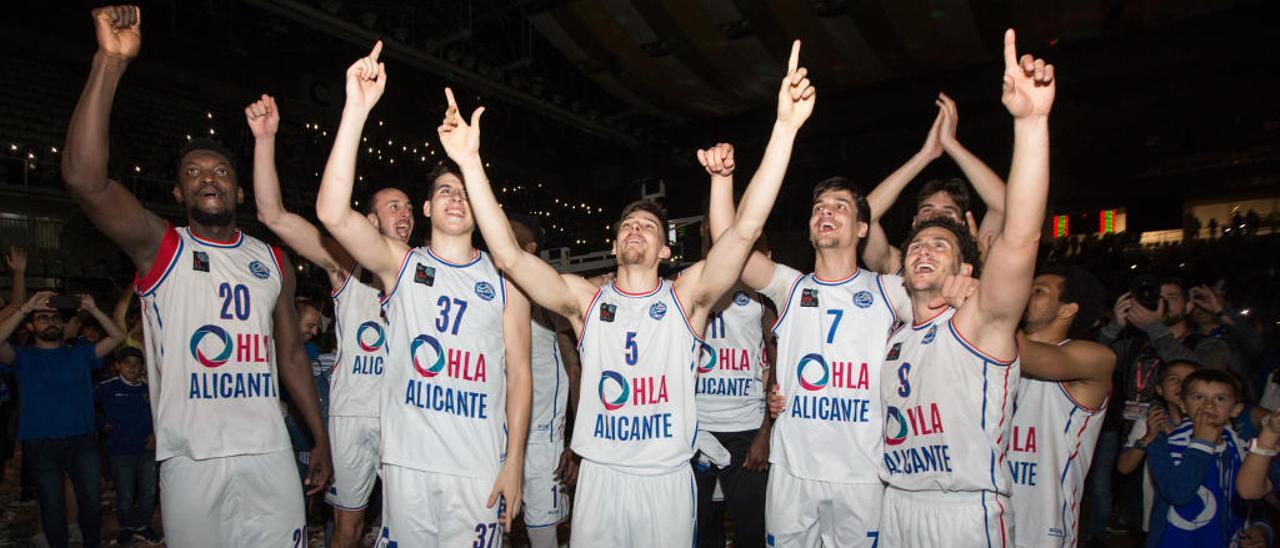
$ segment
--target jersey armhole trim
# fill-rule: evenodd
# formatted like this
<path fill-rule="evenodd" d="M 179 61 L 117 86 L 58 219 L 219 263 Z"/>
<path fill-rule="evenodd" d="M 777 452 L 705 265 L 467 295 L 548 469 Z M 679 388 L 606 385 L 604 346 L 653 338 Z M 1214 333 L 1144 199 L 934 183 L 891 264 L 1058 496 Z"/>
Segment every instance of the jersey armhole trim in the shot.
<path fill-rule="evenodd" d="M 279 247 L 272 245 L 268 245 L 269 250 L 281 276 L 282 281 L 285 274 L 284 267 L 283 252 Z"/>
<path fill-rule="evenodd" d="M 877 274 L 875 279 L 877 287 L 885 303 L 891 314 L 891 320 L 896 324 L 901 319 L 897 309 L 884 286 L 883 279 L 884 274 Z"/>
<path fill-rule="evenodd" d="M 596 304 L 600 297 L 604 286 L 599 286 L 592 298 L 583 314 L 581 331 L 578 338 L 578 342 L 576 346 L 578 352 L 582 353 L 583 343 L 586 339 L 587 334 L 587 330 L 590 324 L 589 319 L 593 311 L 596 307 Z"/>
<path fill-rule="evenodd" d="M 1070 392 L 1066 385 L 1066 381 L 1053 381 L 1060 389 L 1064 397 L 1075 406 L 1079 408 L 1083 411 L 1091 414 L 1095 414 L 1105 410 L 1108 406 L 1112 394 L 1112 390 L 1108 390 L 1107 394 L 1105 395 L 1102 403 L 1097 408 L 1088 406 L 1078 401 Z"/>
<path fill-rule="evenodd" d="M 794 294 L 805 275 L 799 275 L 792 283 L 791 287 L 787 293 L 786 301 L 783 307 L 770 330 L 770 333 L 776 336 L 779 328 L 789 312 L 794 300 Z"/>
<path fill-rule="evenodd" d="M 154 292 L 174 269 L 185 245 L 182 239 L 172 225 L 168 225 L 159 247 L 157 254 L 149 272 L 144 276 L 139 277 L 135 273 L 135 288 L 139 296 L 145 296 Z"/>
<path fill-rule="evenodd" d="M 699 341 L 703 341 L 703 337 L 692 325 L 688 315 L 676 291 L 673 283 L 669 285 L 669 290 L 680 315 L 685 325 L 693 336 Z"/>
<path fill-rule="evenodd" d="M 963 347 L 983 360 L 997 366 L 1006 367 L 1017 361 L 1016 338 L 1015 341 L 1015 353 L 1014 357 L 1007 360 L 998 359 L 982 351 L 975 345 L 969 341 L 962 335 L 954 324 L 954 317 L 947 320 L 947 325 L 950 332 Z"/>
<path fill-rule="evenodd" d="M 349 268 L 347 269 L 341 285 L 335 289 L 331 291 L 331 298 L 336 301 L 338 298 L 348 286 L 355 273 L 355 266 L 354 264 Z"/>
<path fill-rule="evenodd" d="M 389 302 L 396 292 L 402 280 L 403 276 L 413 252 L 413 248 L 409 248 L 406 252 L 396 278 L 395 284 L 390 290 L 385 292 L 384 295 L 380 296 L 380 304 L 385 305 Z"/>

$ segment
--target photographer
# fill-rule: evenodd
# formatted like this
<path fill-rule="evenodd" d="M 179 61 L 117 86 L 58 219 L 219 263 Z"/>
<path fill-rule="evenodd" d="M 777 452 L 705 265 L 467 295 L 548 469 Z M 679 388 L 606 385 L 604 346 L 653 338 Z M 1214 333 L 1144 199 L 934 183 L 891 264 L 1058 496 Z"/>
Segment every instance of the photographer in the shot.
<path fill-rule="evenodd" d="M 43 527 L 50 546 L 56 548 L 68 546 L 68 533 L 65 515 L 64 476 L 69 476 L 74 486 L 85 547 L 99 546 L 100 509 L 99 492 L 100 464 L 96 446 L 91 371 L 102 366 L 102 358 L 111 352 L 123 338 L 123 334 L 107 316 L 95 306 L 93 299 L 85 295 L 79 297 L 61 296 L 45 291 L 36 294 L 0 325 L 0 368 L 14 373 L 21 394 L 18 437 L 23 442 L 23 453 L 27 468 L 35 477 Z M 103 326 L 107 336 L 95 343 L 64 344 L 64 313 L 76 309 L 87 311 Z M 33 345 L 16 347 L 6 342 L 25 320 L 34 336 Z"/>

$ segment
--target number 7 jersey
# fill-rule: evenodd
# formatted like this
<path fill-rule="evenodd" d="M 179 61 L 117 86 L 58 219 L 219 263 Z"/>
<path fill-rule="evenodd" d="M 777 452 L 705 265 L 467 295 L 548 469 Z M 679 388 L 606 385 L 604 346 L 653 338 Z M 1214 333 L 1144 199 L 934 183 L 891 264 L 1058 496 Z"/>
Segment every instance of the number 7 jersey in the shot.
<path fill-rule="evenodd" d="M 282 262 L 279 250 L 238 231 L 230 242 L 217 242 L 198 237 L 187 228 L 167 228 L 151 271 L 135 280 L 144 319 L 149 386 L 155 425 L 157 461 L 183 455 L 194 460 L 288 450 L 290 445 L 279 406 L 276 354 L 274 346 L 273 314 L 281 288 Z"/>

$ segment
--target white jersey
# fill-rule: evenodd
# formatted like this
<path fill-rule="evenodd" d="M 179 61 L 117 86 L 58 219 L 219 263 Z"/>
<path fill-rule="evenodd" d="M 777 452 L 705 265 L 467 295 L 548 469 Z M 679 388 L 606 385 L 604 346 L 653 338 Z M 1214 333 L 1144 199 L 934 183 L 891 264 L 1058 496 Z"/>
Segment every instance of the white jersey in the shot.
<path fill-rule="evenodd" d="M 764 416 L 764 393 L 763 378 L 766 362 L 762 322 L 763 306 L 759 296 L 738 290 L 723 297 L 708 317 L 704 343 L 699 357 L 696 396 L 699 425 L 703 430 L 715 432 L 734 432 L 759 429 Z"/>
<path fill-rule="evenodd" d="M 280 293 L 283 269 L 279 250 L 238 231 L 230 242 L 214 242 L 197 237 L 187 228 L 167 228 L 151 271 L 135 280 L 143 312 L 151 405 L 155 420 L 156 458 L 161 461 L 180 455 L 197 460 L 219 457 L 269 453 L 291 448 L 279 407 L 276 356 L 273 339 L 273 311 Z"/>
<path fill-rule="evenodd" d="M 571 449 L 583 458 L 634 474 L 661 474 L 689 468 L 697 433 L 694 385 L 697 358 L 702 341 L 690 324 L 670 281 L 662 280 L 654 291 L 638 294 L 626 293 L 611 282 L 600 288 L 586 311 L 578 348 L 583 371 L 581 386 L 588 390 L 579 400 Z"/>
<path fill-rule="evenodd" d="M 824 281 L 812 274 L 804 275 L 784 265 L 776 265 L 774 278 L 763 294 L 782 306 L 773 331 L 777 338 L 776 382 L 787 404 L 774 422 L 769 460 L 787 467 L 790 474 L 805 479 L 843 483 L 880 483 L 877 468 L 881 458 L 882 418 L 880 376 L 887 340 L 901 315 L 894 308 L 909 303 L 899 277 L 859 270 L 844 280 Z"/>
<path fill-rule="evenodd" d="M 386 324 L 381 316 L 379 290 L 359 281 L 357 268 L 352 268 L 342 285 L 332 293 L 335 313 L 335 332 L 338 356 L 331 374 L 329 416 L 378 417 L 381 396 L 380 383 L 384 370 L 387 352 L 386 344 Z"/>
<path fill-rule="evenodd" d="M 1005 460 L 1009 443 L 1013 401 L 1020 375 L 1018 359 L 1002 361 L 985 354 L 963 339 L 952 321 L 955 310 L 949 307 L 933 318 L 901 330 L 892 337 L 882 373 L 882 393 L 885 405 L 884 446 L 881 475 L 890 487 L 910 491 L 988 491 L 1009 497 L 1012 487 L 1011 473 Z"/>
<path fill-rule="evenodd" d="M 540 307 L 535 307 L 532 313 L 531 326 L 531 344 L 532 406 L 527 441 L 531 443 L 557 443 L 563 445 L 568 398 L 569 381 L 564 365 L 550 313 Z"/>
<path fill-rule="evenodd" d="M 388 354 L 383 381 L 382 412 L 382 462 L 422 471 L 481 479 L 495 478 L 506 455 L 506 382 L 503 316 L 506 300 L 504 280 L 487 255 L 477 250 L 473 260 L 464 264 L 450 263 L 434 255 L 428 247 L 410 249 L 405 256 L 395 285 L 382 301 L 388 325 Z"/>
<path fill-rule="evenodd" d="M 1097 409 L 1090 408 L 1075 401 L 1061 382 L 1024 378 L 1020 382 L 1015 401 L 1012 435 L 1008 456 L 1008 466 L 1013 482 L 1012 501 L 1016 509 L 1014 513 L 1016 535 L 1015 541 L 1018 546 L 1075 546 L 1084 482 L 1092 461 L 1107 405 L 1106 401 Z"/>

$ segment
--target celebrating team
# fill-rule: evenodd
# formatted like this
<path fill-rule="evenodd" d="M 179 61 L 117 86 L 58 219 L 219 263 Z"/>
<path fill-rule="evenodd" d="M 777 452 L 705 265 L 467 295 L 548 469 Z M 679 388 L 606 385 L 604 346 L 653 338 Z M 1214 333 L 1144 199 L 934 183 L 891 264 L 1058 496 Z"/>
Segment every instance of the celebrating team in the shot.
<path fill-rule="evenodd" d="M 697 154 L 712 179 L 705 256 L 671 281 L 659 277 L 659 264 L 671 258 L 665 211 L 649 200 L 628 204 L 613 227 L 617 270 L 602 281 L 557 272 L 535 254 L 541 240 L 535 221 L 507 216 L 491 189 L 480 155 L 482 106 L 465 117 L 449 88 L 438 138 L 449 158 L 426 179 L 429 240 L 411 245 L 415 208 L 404 191 L 389 186 L 373 193 L 365 212 L 351 208 L 361 130 L 388 83 L 381 42 L 346 71 L 346 102 L 315 205 L 324 231 L 284 208 L 273 155 L 280 110 L 268 95 L 244 109 L 254 138 L 253 192 L 258 218 L 286 245 L 327 273 L 332 288 L 339 349 L 327 426 L 323 424 L 296 330 L 293 270 L 286 254 L 236 229 L 236 208 L 245 199 L 229 156 L 213 143 L 196 141 L 182 154 L 174 197 L 188 211 L 188 227 L 174 227 L 149 211 L 107 174 L 109 113 L 117 85 L 141 44 L 139 9 L 120 5 L 93 11 L 99 49 L 69 130 L 62 168 L 67 187 L 92 221 L 134 260 L 143 301 L 166 534 L 174 546 L 275 546 L 305 542 L 303 505 L 276 399 L 283 384 L 318 442 L 306 479 L 309 492 L 324 490 L 335 511 L 335 545 L 355 546 L 374 481 L 383 480 L 381 546 L 496 546 L 521 512 L 535 546 L 556 546 L 555 526 L 569 516 L 562 478 L 580 456 L 570 540 L 576 546 L 685 546 L 714 537 L 709 491 L 720 483 L 742 545 L 799 546 L 1072 545 L 1083 479 L 1106 405 L 1113 355 L 1087 342 L 1066 341 L 1077 311 L 1061 298 L 1079 283 L 1076 275 L 1053 271 L 1033 276 L 1050 179 L 1048 118 L 1055 94 L 1054 66 L 1016 52 L 1013 30 L 1005 35 L 1002 101 L 1013 118 L 1014 146 L 1007 186 L 954 141 L 954 104 L 944 96 L 924 153 L 944 150 L 982 178 L 990 212 L 979 244 L 976 224 L 945 187 L 927 195 L 900 252 L 876 242 L 876 261 L 895 274 L 865 272 L 858 267 L 860 242 L 884 237 L 874 220 L 887 207 L 881 191 L 873 202 L 850 180 L 836 176 L 814 185 L 809 231 L 816 259 L 809 275 L 773 261 L 758 243 L 786 172 L 796 135 L 812 113 L 818 96 L 794 42 L 777 97 L 776 117 L 762 159 L 736 206 L 732 199 L 733 150 L 723 143 Z M 765 298 L 776 305 L 776 360 L 766 360 Z M 577 400 L 570 455 L 564 448 L 568 401 Z M 922 165 L 885 180 L 894 196 Z M 775 420 L 763 411 L 766 391 L 771 397 Z M 471 246 L 478 228 L 488 251 Z M 1041 469 L 1039 483 L 1019 471 Z"/>

